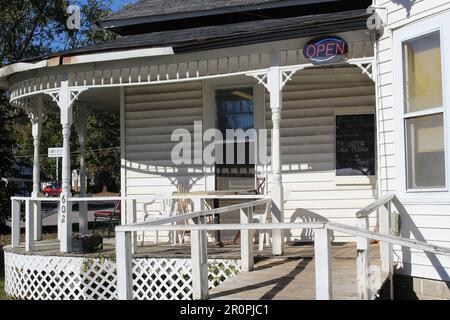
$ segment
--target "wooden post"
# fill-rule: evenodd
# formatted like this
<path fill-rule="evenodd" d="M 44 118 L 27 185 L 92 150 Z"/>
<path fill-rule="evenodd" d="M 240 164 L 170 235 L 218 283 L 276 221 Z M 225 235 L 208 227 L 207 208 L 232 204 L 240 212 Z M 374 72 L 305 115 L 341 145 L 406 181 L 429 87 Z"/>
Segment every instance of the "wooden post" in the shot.
<path fill-rule="evenodd" d="M 393 246 L 391 243 L 381 242 L 380 245 L 381 267 L 382 272 L 387 274 L 389 278 L 390 282 L 390 298 L 393 299 L 393 275 L 394 271 L 393 266 L 394 266 L 393 257 Z M 388 202 L 386 205 L 379 208 L 379 225 L 380 233 L 390 235 L 391 233 L 392 213 L 391 202 Z"/>
<path fill-rule="evenodd" d="M 271 53 L 271 66 L 269 69 L 267 76 L 267 85 L 270 96 L 270 106 L 272 113 L 272 121 L 273 125 L 272 134 L 272 173 L 273 177 L 272 194 L 272 223 L 284 223 L 284 194 L 282 182 L 281 149 L 281 140 L 280 135 L 282 100 L 282 84 L 279 64 L 280 66 L 280 54 L 277 50 L 276 52 Z M 272 249 L 274 255 L 282 255 L 284 251 L 284 230 L 272 230 Z"/>
<path fill-rule="evenodd" d="M 379 212 L 379 219 L 380 233 L 388 235 L 392 234 L 390 233 L 391 226 L 391 203 L 389 202 L 384 206 L 380 207 Z M 392 251 L 393 249 L 391 244 L 385 242 L 381 242 L 380 247 L 381 263 L 383 272 L 391 272 L 393 264 L 392 257 Z"/>
<path fill-rule="evenodd" d="M 72 204 L 68 200 L 71 195 L 70 192 L 64 192 L 64 188 L 61 194 L 59 204 L 60 211 L 59 215 L 60 223 L 60 249 L 61 253 L 68 253 L 72 251 L 72 241 L 71 243 L 72 235 L 72 218 L 71 220 L 72 212 Z"/>
<path fill-rule="evenodd" d="M 12 217 L 11 218 L 11 244 L 12 248 L 16 248 L 20 246 L 20 212 L 21 204 L 20 200 L 12 200 L 11 203 L 12 204 L 11 213 Z"/>
<path fill-rule="evenodd" d="M 42 116 L 43 102 L 42 95 L 38 95 L 34 101 L 34 105 L 30 113 L 30 117 L 32 124 L 32 131 L 34 151 L 33 164 L 33 187 L 31 196 L 35 198 L 40 197 L 40 144 L 42 132 Z M 42 239 L 42 222 L 41 205 L 40 201 L 33 202 L 34 225 L 34 240 L 38 241 Z"/>
<path fill-rule="evenodd" d="M 243 272 L 248 272 L 252 270 L 254 265 L 253 250 L 253 241 L 252 230 L 241 230 L 241 268 Z M 240 211 L 240 220 L 241 224 L 251 224 L 253 220 L 253 207 L 251 207 L 246 210 L 242 209 Z"/>
<path fill-rule="evenodd" d="M 33 214 L 34 205 L 33 201 L 29 199 L 26 199 L 25 202 L 25 251 L 30 253 L 33 249 L 34 243 L 34 212 Z"/>
<path fill-rule="evenodd" d="M 316 292 L 316 300 L 332 300 L 332 271 L 331 258 L 332 260 L 331 246 L 332 230 L 326 229 L 315 229 L 314 250 L 315 248 L 315 270 Z"/>
<path fill-rule="evenodd" d="M 206 231 L 191 231 L 191 237 L 192 281 L 192 291 L 194 300 L 207 300 L 209 295 L 208 270 L 207 247 Z M 200 216 L 199 218 L 193 220 L 198 224 L 204 224 L 205 218 Z"/>
<path fill-rule="evenodd" d="M 363 237 L 357 237 L 357 285 L 358 295 L 359 299 L 363 300 L 367 300 L 371 299 L 370 282 L 369 276 L 370 274 L 370 239 Z M 358 227 L 365 230 L 369 230 L 369 221 L 368 217 L 357 218 Z"/>
<path fill-rule="evenodd" d="M 132 224 L 137 222 L 137 200 L 135 199 L 127 199 L 126 204 L 127 202 L 126 215 L 122 215 L 121 220 L 121 224 L 123 225 Z M 138 234 L 134 233 L 131 236 L 131 248 L 133 255 L 136 251 L 137 241 L 137 235 Z M 143 238 L 145 235 L 143 231 L 143 233 Z"/>
<path fill-rule="evenodd" d="M 80 150 L 80 168 L 79 172 L 80 180 L 80 197 L 86 197 L 86 184 L 85 186 L 86 178 L 85 150 L 86 138 L 86 104 L 79 104 L 78 134 Z M 79 228 L 80 234 L 84 235 L 88 233 L 88 203 L 83 201 L 79 203 Z"/>
<path fill-rule="evenodd" d="M 57 205 L 57 237 L 59 241 L 61 240 L 62 226 L 60 216 L 61 210 L 60 206 L 60 202 L 58 202 Z"/>
<path fill-rule="evenodd" d="M 132 267 L 131 236 L 131 232 L 126 232 L 120 231 L 116 233 L 116 257 L 117 279 L 117 290 L 118 300 L 133 300 L 133 290 Z"/>

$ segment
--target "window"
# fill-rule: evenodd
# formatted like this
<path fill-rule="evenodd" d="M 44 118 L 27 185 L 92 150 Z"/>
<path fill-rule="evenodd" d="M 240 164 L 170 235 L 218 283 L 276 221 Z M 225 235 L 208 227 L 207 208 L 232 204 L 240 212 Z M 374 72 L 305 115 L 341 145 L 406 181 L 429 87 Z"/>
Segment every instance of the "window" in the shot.
<path fill-rule="evenodd" d="M 354 115 L 336 115 L 336 176 L 375 176 L 375 118 L 374 114 L 356 114 Z"/>
<path fill-rule="evenodd" d="M 410 190 L 433 189 L 441 189 L 446 187 L 445 144 L 444 115 L 444 100 L 442 78 L 441 40 L 440 32 L 435 32 L 403 42 L 402 47 L 403 54 L 404 94 L 404 114 L 403 118 L 404 124 L 406 171 L 406 188 Z"/>

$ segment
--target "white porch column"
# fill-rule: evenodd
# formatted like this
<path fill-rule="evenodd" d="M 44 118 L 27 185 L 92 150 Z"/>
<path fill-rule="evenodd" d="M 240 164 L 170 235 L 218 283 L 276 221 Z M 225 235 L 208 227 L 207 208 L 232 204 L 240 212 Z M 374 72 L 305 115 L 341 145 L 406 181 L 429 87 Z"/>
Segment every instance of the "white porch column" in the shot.
<path fill-rule="evenodd" d="M 62 191 L 60 195 L 59 210 L 59 218 L 58 233 L 60 241 L 60 251 L 63 253 L 71 252 L 72 248 L 72 221 L 71 217 L 72 209 L 72 204 L 69 200 L 71 196 L 70 187 L 71 172 L 70 169 L 70 139 L 72 120 L 72 105 L 80 93 L 87 89 L 71 89 L 69 86 L 68 76 L 63 74 L 59 90 L 48 93 L 58 105 L 60 109 L 60 119 L 62 127 L 63 143 L 62 170 Z"/>
<path fill-rule="evenodd" d="M 71 173 L 70 166 L 70 139 L 72 119 L 71 93 L 68 84 L 68 80 L 62 81 L 59 96 L 59 104 L 61 115 L 61 120 L 63 140 L 62 174 L 62 192 L 60 196 L 60 221 L 62 230 L 61 234 L 60 249 L 63 253 L 71 252 L 72 248 L 71 238 L 72 240 L 72 222 L 71 218 L 72 208 L 72 204 L 67 201 L 71 197 L 70 186 Z"/>
<path fill-rule="evenodd" d="M 40 143 L 42 132 L 43 100 L 42 95 L 38 95 L 34 101 L 34 105 L 31 110 L 30 116 L 32 124 L 32 131 L 34 151 L 33 164 L 33 182 L 32 197 L 39 197 L 40 193 Z M 32 202 L 33 209 L 32 207 L 34 225 L 33 230 L 33 236 L 35 241 L 38 241 L 42 239 L 42 226 L 41 203 L 38 201 Z"/>
<path fill-rule="evenodd" d="M 267 87 L 270 94 L 270 106 L 272 113 L 273 130 L 272 131 L 272 173 L 273 177 L 272 196 L 272 223 L 284 223 L 284 195 L 282 182 L 281 151 L 280 129 L 282 102 L 282 82 L 280 69 L 279 65 L 280 61 L 280 55 L 278 51 L 271 54 L 271 66 L 267 75 Z M 272 247 L 274 255 L 282 255 L 284 252 L 284 230 L 272 230 Z"/>
<path fill-rule="evenodd" d="M 80 180 L 80 197 L 86 197 L 86 187 L 85 183 L 86 179 L 85 150 L 86 140 L 86 126 L 87 128 L 86 119 L 87 121 L 86 113 L 86 109 L 87 109 L 85 104 L 80 104 L 78 116 L 79 116 L 78 134 L 80 149 L 80 168 L 79 172 Z M 79 231 L 82 236 L 88 233 L 88 202 L 79 202 Z"/>

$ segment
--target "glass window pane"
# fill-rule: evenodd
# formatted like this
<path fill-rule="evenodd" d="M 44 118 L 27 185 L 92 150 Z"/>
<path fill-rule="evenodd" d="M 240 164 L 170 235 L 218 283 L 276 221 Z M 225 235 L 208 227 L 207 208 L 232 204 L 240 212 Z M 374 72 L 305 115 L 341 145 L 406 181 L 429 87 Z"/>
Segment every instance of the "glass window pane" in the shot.
<path fill-rule="evenodd" d="M 243 129 L 244 131 L 254 127 L 253 104 L 253 88 L 237 88 L 235 89 L 221 89 L 216 91 L 217 121 L 217 129 L 219 129 L 225 137 L 226 135 L 226 129 Z"/>
<path fill-rule="evenodd" d="M 413 112 L 443 106 L 442 81 L 442 73 L 440 39 L 440 34 L 437 32 L 432 34 L 406 42 L 404 45 L 406 86 L 405 91 L 406 112 Z"/>
<path fill-rule="evenodd" d="M 407 152 L 407 170 L 408 174 L 407 179 L 409 189 L 441 188 L 445 187 L 445 159 L 443 113 L 439 114 L 413 118 L 406 120 Z"/>

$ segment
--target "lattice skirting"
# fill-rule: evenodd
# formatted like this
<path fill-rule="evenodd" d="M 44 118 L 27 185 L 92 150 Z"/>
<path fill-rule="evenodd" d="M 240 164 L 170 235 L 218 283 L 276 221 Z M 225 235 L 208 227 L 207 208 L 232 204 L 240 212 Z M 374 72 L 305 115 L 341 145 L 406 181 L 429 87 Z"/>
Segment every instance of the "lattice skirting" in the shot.
<path fill-rule="evenodd" d="M 78 257 L 64 257 L 29 255 L 18 254 L 5 251 L 5 290 L 7 294 L 18 299 L 41 300 L 111 300 L 116 299 L 116 269 L 115 262 L 109 259 L 99 258 L 94 259 Z M 191 300 L 191 260 L 183 258 L 134 258 L 133 263 L 133 276 L 134 298 L 138 300 Z M 216 287 L 224 281 L 235 276 L 240 270 L 240 261 L 228 259 L 210 259 L 208 263 L 210 288 Z"/>

